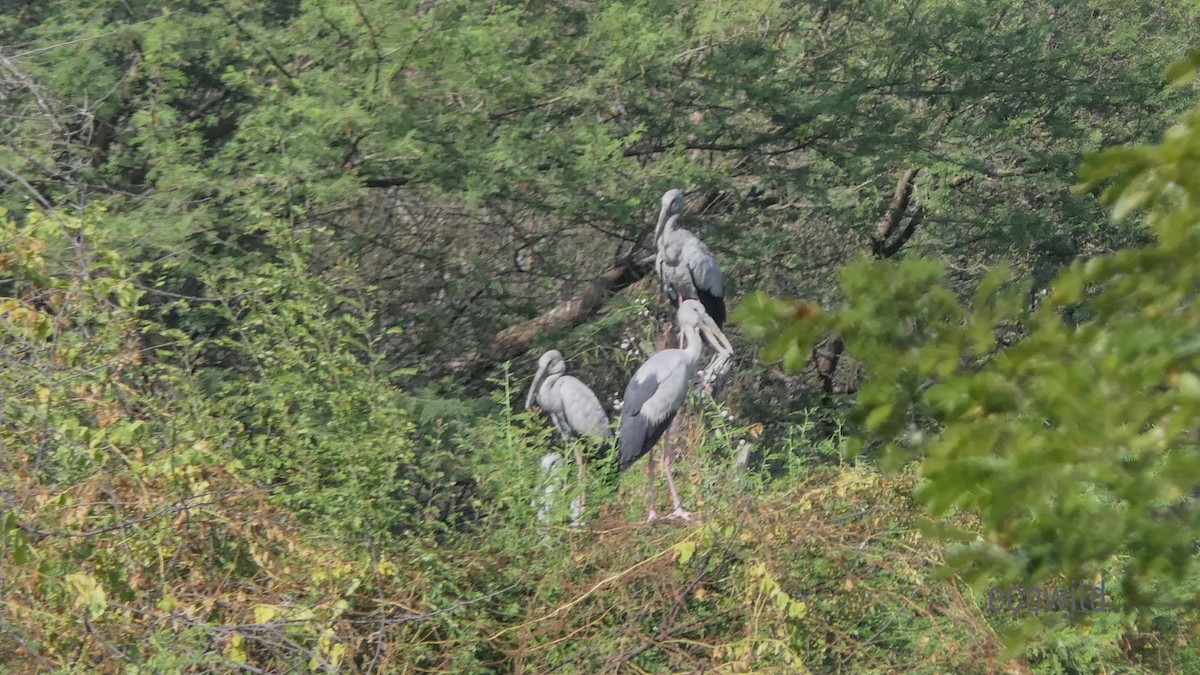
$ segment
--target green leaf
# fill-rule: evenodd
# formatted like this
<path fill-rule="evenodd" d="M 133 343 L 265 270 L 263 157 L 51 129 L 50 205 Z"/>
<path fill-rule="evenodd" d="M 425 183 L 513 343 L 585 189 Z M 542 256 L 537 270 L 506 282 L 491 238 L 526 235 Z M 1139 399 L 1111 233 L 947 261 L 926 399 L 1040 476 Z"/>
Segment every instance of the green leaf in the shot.
<path fill-rule="evenodd" d="M 254 607 L 254 616 L 256 624 L 265 624 L 280 616 L 279 608 L 273 605 L 259 604 Z"/>
<path fill-rule="evenodd" d="M 30 548 L 25 534 L 20 528 L 16 513 L 9 511 L 0 516 L 0 541 L 17 564 L 24 564 L 29 562 L 32 556 Z"/>
<path fill-rule="evenodd" d="M 1134 188 L 1128 188 L 1122 193 L 1113 206 L 1112 214 L 1112 218 L 1114 222 L 1123 220 L 1128 214 L 1144 205 L 1153 195 L 1144 189 Z"/>
<path fill-rule="evenodd" d="M 1186 399 L 1193 401 L 1200 401 L 1200 378 L 1195 374 L 1190 372 L 1182 373 L 1179 379 L 1178 388 L 1181 395 Z"/>
<path fill-rule="evenodd" d="M 792 373 L 796 373 L 801 371 L 807 362 L 809 353 L 803 349 L 794 341 L 790 341 L 783 359 L 785 369 Z"/>
<path fill-rule="evenodd" d="M 92 575 L 83 572 L 68 574 L 64 579 L 76 595 L 74 607 L 78 609 L 83 609 L 88 612 L 90 617 L 94 619 L 100 617 L 107 607 L 107 600 L 105 590 Z"/>
<path fill-rule="evenodd" d="M 871 411 L 866 418 L 865 425 L 869 431 L 877 431 L 886 421 L 890 419 L 894 409 L 894 405 L 890 403 L 878 407 Z"/>
<path fill-rule="evenodd" d="M 974 304 L 976 308 L 983 307 L 991 296 L 1006 282 L 1011 278 L 1011 271 L 1007 264 L 1001 264 L 989 270 L 981 281 L 977 290 Z"/>
<path fill-rule="evenodd" d="M 1195 49 L 1190 51 L 1186 59 L 1175 62 L 1168 66 L 1165 72 L 1165 77 L 1172 86 L 1178 88 L 1188 83 L 1194 78 L 1198 68 L 1200 68 L 1200 50 Z"/>
<path fill-rule="evenodd" d="M 697 542 L 691 539 L 687 539 L 677 543 L 673 546 L 673 550 L 677 551 L 678 555 L 678 564 L 683 565 L 687 564 L 697 550 Z"/>
<path fill-rule="evenodd" d="M 1172 86 L 1181 87 L 1191 81 L 1195 75 L 1196 67 L 1191 63 L 1187 61 L 1181 61 L 1173 64 L 1166 69 L 1165 76 Z"/>

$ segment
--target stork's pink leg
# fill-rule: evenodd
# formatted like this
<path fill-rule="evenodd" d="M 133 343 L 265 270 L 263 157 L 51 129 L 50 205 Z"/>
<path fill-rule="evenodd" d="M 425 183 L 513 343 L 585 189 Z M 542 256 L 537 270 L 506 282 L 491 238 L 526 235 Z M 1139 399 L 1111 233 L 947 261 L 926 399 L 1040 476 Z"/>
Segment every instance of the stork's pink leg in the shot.
<path fill-rule="evenodd" d="M 582 512 L 585 506 L 586 492 L 586 478 L 584 468 L 584 460 L 577 438 L 573 445 L 577 468 L 577 480 L 580 487 L 580 493 L 577 501 L 580 514 L 580 518 L 582 518 Z M 576 520 L 571 524 L 578 527 L 581 524 L 582 520 Z"/>
<path fill-rule="evenodd" d="M 679 348 L 684 350 L 685 346 L 685 336 L 682 330 L 682 326 L 676 326 L 679 331 Z M 685 299 L 682 295 L 679 295 L 677 299 L 677 307 L 681 307 Z"/>
<path fill-rule="evenodd" d="M 669 443 L 669 430 L 667 436 L 668 443 L 663 447 L 663 469 L 666 475 L 667 481 L 673 504 L 674 510 L 666 517 L 669 519 L 678 519 L 687 520 L 691 518 L 691 513 L 682 508 L 681 501 L 674 483 L 672 473 L 672 452 Z"/>
<path fill-rule="evenodd" d="M 653 448 L 647 453 L 648 467 L 648 482 L 649 508 L 647 522 L 652 522 L 658 518 L 655 508 L 654 495 L 655 488 L 654 473 L 654 462 L 652 454 Z"/>

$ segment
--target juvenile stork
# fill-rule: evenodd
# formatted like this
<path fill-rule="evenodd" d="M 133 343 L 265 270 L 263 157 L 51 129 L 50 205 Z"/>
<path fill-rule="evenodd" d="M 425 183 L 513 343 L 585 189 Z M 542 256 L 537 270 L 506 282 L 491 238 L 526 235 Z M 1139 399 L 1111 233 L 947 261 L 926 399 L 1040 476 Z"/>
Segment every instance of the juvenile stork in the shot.
<path fill-rule="evenodd" d="M 699 301 L 718 328 L 723 327 L 726 317 L 723 278 L 718 262 L 709 247 L 691 232 L 677 226 L 678 219 L 682 213 L 684 204 L 683 193 L 678 189 L 673 189 L 663 194 L 655 236 L 657 250 L 656 261 L 656 270 L 665 291 L 673 304 L 678 305 L 684 300 L 691 299 Z"/>
<path fill-rule="evenodd" d="M 668 518 L 689 519 L 691 514 L 682 508 L 671 470 L 672 459 L 669 444 L 669 427 L 682 407 L 702 352 L 702 334 L 718 354 L 714 361 L 722 364 L 732 357 L 732 346 L 699 301 L 687 298 L 681 303 L 677 312 L 677 321 L 686 346 L 680 349 L 666 349 L 653 354 L 636 372 L 626 388 L 621 412 L 619 470 L 623 472 L 643 455 L 649 454 L 659 439 L 666 435 L 662 462 L 674 508 Z M 654 463 L 652 455 L 648 459 L 649 493 L 650 503 L 648 521 L 657 519 L 654 503 Z"/>
<path fill-rule="evenodd" d="M 578 480 L 582 486 L 584 479 L 584 462 L 579 443 L 572 441 L 582 435 L 602 440 L 612 436 L 609 420 L 602 405 L 591 389 L 578 379 L 572 376 L 565 375 L 565 361 L 559 350 L 549 350 L 542 355 L 526 401 L 526 411 L 531 408 L 535 400 L 547 414 L 567 445 L 571 446 L 575 455 Z M 583 509 L 585 496 L 582 492 L 572 504 L 572 520 L 578 524 Z M 558 461 L 550 461 L 550 454 L 542 459 L 543 470 L 548 473 Z M 544 518 L 539 513 L 539 520 Z"/>

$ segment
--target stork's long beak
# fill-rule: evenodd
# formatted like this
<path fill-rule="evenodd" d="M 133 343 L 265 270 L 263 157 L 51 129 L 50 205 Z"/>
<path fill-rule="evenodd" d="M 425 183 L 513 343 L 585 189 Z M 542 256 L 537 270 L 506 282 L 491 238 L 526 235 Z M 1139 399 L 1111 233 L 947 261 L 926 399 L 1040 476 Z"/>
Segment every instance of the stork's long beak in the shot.
<path fill-rule="evenodd" d="M 668 207 L 664 205 L 660 210 L 660 212 L 655 231 L 654 240 L 656 244 L 661 238 L 663 234 L 665 225 L 668 220 Z"/>
<path fill-rule="evenodd" d="M 725 335 L 712 319 L 712 318 L 705 314 L 701 319 L 699 326 L 701 335 L 715 351 L 725 354 L 733 354 L 733 347 Z"/>
<path fill-rule="evenodd" d="M 526 400 L 525 409 L 528 410 L 532 407 L 535 397 L 542 380 L 543 380 L 548 366 L 546 365 L 541 365 L 536 373 Z"/>

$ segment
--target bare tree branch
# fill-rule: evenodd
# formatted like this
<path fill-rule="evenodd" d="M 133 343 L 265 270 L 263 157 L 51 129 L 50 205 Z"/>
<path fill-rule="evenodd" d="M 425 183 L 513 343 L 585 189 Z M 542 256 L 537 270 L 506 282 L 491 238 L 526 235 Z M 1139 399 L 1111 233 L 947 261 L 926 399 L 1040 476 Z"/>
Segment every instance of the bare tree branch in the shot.
<path fill-rule="evenodd" d="M 874 256 L 884 258 L 891 257 L 905 244 L 915 231 L 916 227 L 923 215 L 923 210 L 919 208 L 902 232 L 894 238 L 893 237 L 908 211 L 914 187 L 914 182 L 919 169 L 914 167 L 905 170 L 901 175 L 894 190 L 892 199 L 884 215 L 878 222 L 876 226 L 877 235 L 869 242 L 867 252 Z"/>
<path fill-rule="evenodd" d="M 20 69 L 10 58 L 0 54 L 0 66 L 9 72 L 34 98 L 38 106 L 57 132 L 65 137 L 70 135 L 56 113 L 56 108 L 50 104 L 47 97 L 37 83 Z"/>
<path fill-rule="evenodd" d="M 43 53 L 64 47 L 99 39 L 123 32 L 135 27 L 167 18 L 173 15 L 177 10 L 164 10 L 162 14 L 139 21 L 126 24 L 109 31 L 81 37 L 59 43 L 44 46 L 13 54 L 10 58 L 19 59 Z"/>
<path fill-rule="evenodd" d="M 895 186 L 891 200 L 884 214 L 876 224 L 876 234 L 869 241 L 865 251 L 876 258 L 885 259 L 894 256 L 914 235 L 925 214 L 924 207 L 918 206 L 910 213 L 915 180 L 920 169 L 916 167 L 911 167 L 902 172 Z M 813 349 L 813 356 L 824 393 L 848 393 L 836 383 L 835 376 L 844 352 L 844 343 L 841 333 L 835 332 L 827 336 Z"/>
<path fill-rule="evenodd" d="M 43 208 L 50 209 L 51 205 L 49 201 L 31 184 L 25 179 L 7 167 L 0 165 L 0 170 L 22 185 L 30 194 Z"/>
<path fill-rule="evenodd" d="M 459 375 L 475 376 L 496 362 L 523 351 L 541 334 L 577 325 L 595 313 L 607 298 L 642 279 L 653 269 L 654 259 L 653 255 L 640 258 L 628 257 L 597 278 L 585 284 L 578 294 L 538 317 L 500 331 L 484 348 L 459 356 L 449 363 L 450 370 Z"/>
<path fill-rule="evenodd" d="M 813 353 L 816 360 L 817 372 L 822 384 L 822 388 L 825 393 L 839 393 L 835 384 L 835 376 L 844 348 L 844 342 L 840 332 L 833 332 L 822 341 L 814 348 Z"/>
<path fill-rule="evenodd" d="M 363 186 L 369 188 L 379 188 L 398 187 L 407 185 L 409 181 L 408 177 L 398 176 L 392 177 L 385 177 L 364 179 L 362 182 Z"/>

